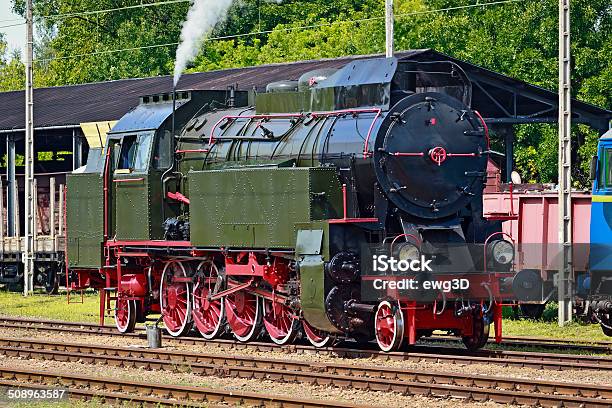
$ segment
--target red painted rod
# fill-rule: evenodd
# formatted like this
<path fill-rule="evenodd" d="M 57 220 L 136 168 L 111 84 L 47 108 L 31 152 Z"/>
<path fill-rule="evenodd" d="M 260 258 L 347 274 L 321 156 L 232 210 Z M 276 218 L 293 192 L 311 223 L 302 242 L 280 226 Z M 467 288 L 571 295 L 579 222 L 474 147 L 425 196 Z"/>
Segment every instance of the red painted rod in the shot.
<path fill-rule="evenodd" d="M 447 156 L 450 157 L 475 157 L 479 154 L 475 153 L 447 153 Z"/>
<path fill-rule="evenodd" d="M 418 153 L 402 152 L 396 152 L 390 154 L 394 156 L 407 157 L 416 157 L 414 156 L 420 157 L 425 156 L 423 152 Z M 477 153 L 447 153 L 446 155 L 449 157 L 475 157 L 480 155 Z"/>
<path fill-rule="evenodd" d="M 343 203 L 343 219 L 347 220 L 347 188 L 346 184 L 344 184 L 342 185 Z"/>
<path fill-rule="evenodd" d="M 403 157 L 405 156 L 409 157 L 414 156 L 420 156 L 420 157 L 424 156 L 424 154 L 423 152 L 417 153 L 397 152 L 393 153 L 391 153 L 395 156 L 399 156 Z"/>

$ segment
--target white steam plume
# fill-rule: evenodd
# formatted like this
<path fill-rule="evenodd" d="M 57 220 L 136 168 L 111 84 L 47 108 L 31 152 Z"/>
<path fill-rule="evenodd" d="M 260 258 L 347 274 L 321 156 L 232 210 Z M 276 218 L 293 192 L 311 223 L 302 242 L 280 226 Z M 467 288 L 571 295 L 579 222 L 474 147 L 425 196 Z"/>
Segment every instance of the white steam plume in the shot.
<path fill-rule="evenodd" d="M 180 43 L 177 49 L 174 72 L 174 86 L 176 86 L 183 71 L 191 60 L 198 54 L 201 42 L 204 38 L 214 27 L 218 22 L 226 17 L 233 0 L 195 0 L 188 12 L 186 21 L 183 24 L 180 37 Z"/>

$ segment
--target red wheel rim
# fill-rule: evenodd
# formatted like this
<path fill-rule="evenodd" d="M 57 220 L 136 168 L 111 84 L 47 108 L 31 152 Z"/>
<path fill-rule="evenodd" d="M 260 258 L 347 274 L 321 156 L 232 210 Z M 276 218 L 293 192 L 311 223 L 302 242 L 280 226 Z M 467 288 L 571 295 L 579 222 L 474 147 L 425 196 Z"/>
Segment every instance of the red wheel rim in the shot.
<path fill-rule="evenodd" d="M 162 275 L 160 290 L 160 305 L 165 326 L 168 332 L 173 336 L 181 335 L 189 329 L 188 325 L 191 317 L 191 301 L 189 284 L 186 282 L 176 282 L 173 278 L 183 277 L 187 276 L 183 265 L 179 262 L 169 262 L 166 266 Z"/>
<path fill-rule="evenodd" d="M 375 325 L 376 339 L 379 346 L 383 351 L 390 351 L 399 348 L 403 339 L 403 316 L 400 309 L 395 310 L 387 300 L 380 303 L 375 316 Z"/>
<path fill-rule="evenodd" d="M 193 295 L 193 309 L 192 313 L 196 327 L 204 338 L 211 339 L 218 335 L 222 326 L 224 311 L 224 303 L 222 299 L 213 300 L 209 300 L 208 297 L 214 290 L 218 276 L 218 268 L 211 262 L 202 262 L 198 267 L 198 277 L 194 284 Z"/>
<path fill-rule="evenodd" d="M 316 347 L 323 347 L 327 346 L 332 339 L 328 334 L 310 325 L 307 321 L 303 320 L 302 325 L 305 334 L 310 343 Z"/>
<path fill-rule="evenodd" d="M 129 331 L 130 321 L 132 319 L 129 301 L 125 297 L 121 296 L 116 300 L 115 320 L 116 326 L 119 331 L 123 333 Z"/>
<path fill-rule="evenodd" d="M 264 315 L 263 319 L 266 330 L 273 341 L 278 344 L 284 344 L 292 340 L 292 338 L 296 331 L 294 314 L 286 305 L 266 299 L 263 302 L 264 308 Z"/>
<path fill-rule="evenodd" d="M 225 296 L 225 309 L 229 325 L 237 339 L 243 341 L 247 341 L 254 337 L 259 326 L 261 318 L 259 298 L 253 294 L 242 290 Z"/>

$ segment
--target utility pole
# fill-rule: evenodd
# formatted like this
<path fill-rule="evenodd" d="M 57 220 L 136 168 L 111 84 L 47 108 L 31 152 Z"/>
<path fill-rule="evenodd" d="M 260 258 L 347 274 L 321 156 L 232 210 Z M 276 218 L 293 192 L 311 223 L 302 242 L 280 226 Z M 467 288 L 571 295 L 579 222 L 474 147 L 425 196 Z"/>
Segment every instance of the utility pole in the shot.
<path fill-rule="evenodd" d="M 389 58 L 393 57 L 394 53 L 394 19 L 393 0 L 385 0 L 385 18 L 386 40 L 386 57 Z"/>
<path fill-rule="evenodd" d="M 33 106 L 33 21 L 32 0 L 27 0 L 26 5 L 26 65 L 25 114 L 26 125 L 25 130 L 25 226 L 23 260 L 24 266 L 24 295 L 26 296 L 33 291 L 34 251 L 34 238 L 35 234 L 34 227 L 34 220 L 35 208 L 33 187 L 34 185 L 34 151 Z"/>
<path fill-rule="evenodd" d="M 559 243 L 561 252 L 558 279 L 558 323 L 561 327 L 572 320 L 572 236 L 571 171 L 571 91 L 570 42 L 570 0 L 559 0 L 559 137 L 558 172 L 559 186 L 558 190 L 559 228 Z"/>

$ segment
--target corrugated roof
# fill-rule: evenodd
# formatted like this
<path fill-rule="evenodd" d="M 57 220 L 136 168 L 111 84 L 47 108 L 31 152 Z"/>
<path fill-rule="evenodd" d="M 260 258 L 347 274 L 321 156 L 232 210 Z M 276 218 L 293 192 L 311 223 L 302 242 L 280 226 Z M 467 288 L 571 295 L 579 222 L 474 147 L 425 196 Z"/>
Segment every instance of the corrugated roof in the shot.
<path fill-rule="evenodd" d="M 118 119 L 139 103 L 139 96 L 172 91 L 172 75 L 146 78 L 130 79 L 57 87 L 41 88 L 34 89 L 34 127 L 77 125 L 84 122 L 94 122 Z M 176 89 L 212 90 L 224 90 L 231 85 L 237 85 L 239 90 L 261 89 L 271 82 L 283 79 L 297 79 L 307 71 L 322 68 L 338 68 L 355 59 L 365 58 L 370 56 L 355 56 L 333 59 L 317 60 L 210 71 L 183 75 Z M 0 129 L 23 129 L 25 121 L 24 91 L 0 92 Z M 427 50 L 414 50 L 398 53 L 398 57 L 408 57 L 425 52 Z"/>
<path fill-rule="evenodd" d="M 172 76 L 160 76 L 151 78 L 129 79 L 69 86 L 34 89 L 34 127 L 77 125 L 84 122 L 95 122 L 119 119 L 132 108 L 139 104 L 139 96 L 172 91 Z M 265 65 L 250 67 L 203 72 L 183 75 L 176 89 L 215 90 L 224 90 L 231 85 L 237 85 L 239 90 L 263 89 L 268 83 L 285 79 L 297 79 L 304 73 L 313 69 L 328 68 L 339 68 L 354 60 L 373 56 L 369 55 Z M 528 95 L 533 99 L 556 105 L 558 98 L 555 93 L 463 61 L 458 60 L 429 49 L 396 52 L 396 58 L 426 61 L 454 61 L 462 67 L 471 79 L 486 78 L 501 87 L 513 90 L 523 95 Z M 24 112 L 24 91 L 0 92 L 0 129 L 23 129 L 25 121 Z M 607 128 L 607 123 L 612 117 L 612 112 L 573 99 L 572 108 L 580 117 L 586 117 L 601 128 Z M 478 110 L 487 111 L 487 106 L 474 106 Z M 555 113 L 550 112 L 551 119 Z"/>

